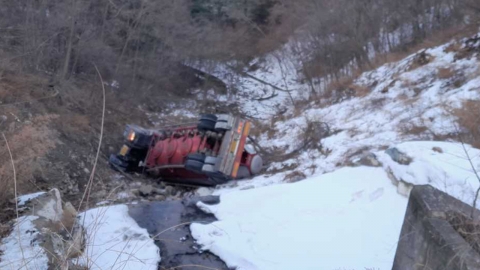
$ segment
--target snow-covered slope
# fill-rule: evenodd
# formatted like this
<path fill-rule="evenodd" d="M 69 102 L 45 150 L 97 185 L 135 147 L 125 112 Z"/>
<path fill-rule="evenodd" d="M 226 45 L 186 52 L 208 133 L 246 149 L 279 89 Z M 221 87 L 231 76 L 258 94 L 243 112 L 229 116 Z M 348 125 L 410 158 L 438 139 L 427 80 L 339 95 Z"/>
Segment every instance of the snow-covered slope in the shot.
<path fill-rule="evenodd" d="M 221 196 L 221 204 L 214 206 L 200 205 L 205 211 L 213 213 L 220 221 L 209 225 L 193 224 L 191 228 L 194 236 L 204 247 L 221 257 L 228 265 L 237 269 L 391 269 L 405 209 L 409 189 L 413 185 L 429 184 L 471 205 L 480 184 L 474 170 L 480 171 L 480 150 L 454 141 L 456 132 L 460 129 L 457 117 L 453 112 L 462 107 L 466 100 L 480 100 L 480 70 L 476 54 L 467 57 L 457 57 L 459 52 L 451 49 L 453 42 L 414 54 L 401 61 L 387 64 L 375 70 L 364 73 L 354 81 L 354 88 L 368 90 L 336 103 L 320 102 L 321 106 L 314 102 L 303 111 L 273 122 L 274 135 L 265 133 L 258 138 L 259 144 L 268 149 L 282 149 L 287 153 L 301 145 L 303 134 L 309 122 L 323 122 L 329 125 L 332 132 L 316 143 L 319 148 L 306 150 L 288 160 L 271 164 L 266 174 L 253 179 L 218 188 L 215 193 Z M 307 179 L 299 183 L 285 184 L 285 176 L 293 172 L 304 174 Z M 362 167 L 344 168 L 346 166 L 363 164 L 358 161 L 367 156 L 374 159 L 373 168 Z M 428 60 L 418 65 L 419 56 Z M 438 142 L 439 137 L 450 142 Z"/>
<path fill-rule="evenodd" d="M 263 270 L 300 269 L 304 270 L 331 269 L 391 269 L 407 199 L 396 193 L 396 189 L 390 182 L 386 173 L 381 168 L 345 168 L 332 173 L 313 177 L 300 183 L 279 185 L 240 192 L 233 192 L 223 196 L 219 205 L 214 206 L 200 205 L 207 211 L 215 214 L 219 221 L 208 225 L 192 224 L 191 229 L 198 242 L 227 262 L 228 266 L 238 270 Z"/>
<path fill-rule="evenodd" d="M 480 68 L 476 55 L 458 60 L 455 56 L 457 52 L 449 50 L 450 43 L 424 51 L 431 61 L 421 66 L 416 65 L 417 53 L 398 62 L 386 64 L 375 70 L 363 74 L 353 84 L 369 91 L 363 95 L 355 96 L 335 104 L 318 106 L 312 102 L 311 106 L 284 121 L 276 121 L 273 126 L 275 136 L 271 136 L 272 132 L 262 134 L 258 140 L 260 145 L 268 149 L 283 149 L 287 154 L 301 145 L 303 135 L 309 122 L 324 122 L 330 126 L 331 134 L 317 143 L 322 147 L 323 151 L 313 150 L 306 150 L 296 157 L 282 162 L 271 164 L 268 171 L 277 171 L 287 167 L 311 175 L 333 171 L 350 163 L 368 151 L 376 152 L 402 142 L 414 140 L 436 140 L 440 138 L 447 138 L 458 130 L 457 117 L 452 113 L 457 109 L 462 107 L 464 100 L 480 100 Z M 246 186 L 261 186 L 271 184 L 277 180 L 266 178 L 243 182 L 235 189 L 240 189 Z M 451 76 L 439 75 L 443 70 L 448 70 Z M 217 193 L 227 192 L 223 190 Z"/>

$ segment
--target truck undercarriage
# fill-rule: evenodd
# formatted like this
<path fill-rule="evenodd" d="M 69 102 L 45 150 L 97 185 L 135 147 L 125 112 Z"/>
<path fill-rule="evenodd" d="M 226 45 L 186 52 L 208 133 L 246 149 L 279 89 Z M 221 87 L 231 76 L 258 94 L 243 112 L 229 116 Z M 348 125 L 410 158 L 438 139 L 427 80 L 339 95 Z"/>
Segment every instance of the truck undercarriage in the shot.
<path fill-rule="evenodd" d="M 198 123 L 189 123 L 165 127 L 157 130 L 151 130 L 128 124 L 124 133 L 125 142 L 118 154 L 110 156 L 110 164 L 115 168 L 126 172 L 130 171 L 141 172 L 153 177 L 159 178 L 163 181 L 189 185 L 212 186 L 222 184 L 234 179 L 248 178 L 259 173 L 263 165 L 263 160 L 256 152 L 252 146 L 247 144 L 247 139 L 252 124 L 247 120 L 229 115 L 221 115 L 205 114 L 200 117 Z"/>

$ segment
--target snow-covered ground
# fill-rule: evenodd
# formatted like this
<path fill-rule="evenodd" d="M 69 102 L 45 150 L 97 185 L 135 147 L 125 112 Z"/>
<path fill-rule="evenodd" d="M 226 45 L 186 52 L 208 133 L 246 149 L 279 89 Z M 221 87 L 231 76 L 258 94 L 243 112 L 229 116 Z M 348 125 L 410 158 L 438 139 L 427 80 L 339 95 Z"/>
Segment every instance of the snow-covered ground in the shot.
<path fill-rule="evenodd" d="M 332 105 L 323 99 L 321 106 L 312 105 L 300 113 L 274 123 L 275 135 L 264 133 L 258 140 L 260 145 L 268 149 L 282 149 L 287 153 L 296 149 L 302 142 L 302 135 L 309 122 L 326 122 L 333 132 L 318 142 L 323 151 L 307 150 L 292 159 L 272 164 L 265 175 L 219 188 L 214 193 L 221 196 L 221 204 L 213 206 L 200 205 L 205 211 L 213 213 L 220 221 L 209 225 L 193 224 L 191 228 L 194 236 L 204 248 L 220 256 L 228 265 L 237 269 L 391 269 L 407 201 L 395 184 L 420 185 L 429 184 L 469 204 L 473 203 L 474 196 L 480 184 L 474 170 L 480 171 L 480 150 L 455 142 L 434 142 L 436 138 L 447 138 L 459 130 L 457 118 L 453 112 L 463 106 L 463 101 L 480 99 L 480 69 L 476 57 L 457 59 L 454 51 L 447 50 L 451 43 L 424 51 L 431 61 L 424 65 L 415 65 L 417 55 L 410 56 L 399 62 L 387 64 L 375 70 L 362 74 L 353 84 L 368 91 Z M 359 160 L 368 153 L 373 154 L 381 164 L 379 168 L 343 168 Z M 302 183 L 283 184 L 286 174 L 297 171 L 308 177 Z M 394 148 L 410 160 L 404 164 L 397 163 L 385 150 Z"/>
<path fill-rule="evenodd" d="M 319 175 L 299 183 L 278 185 L 239 192 L 232 192 L 221 197 L 221 204 L 212 206 L 200 205 L 203 209 L 214 214 L 220 220 L 209 225 L 193 224 L 191 228 L 194 237 L 207 249 L 216 254 L 231 267 L 238 270 L 323 269 L 391 269 L 406 206 L 407 199 L 398 194 L 395 187 L 391 184 L 385 171 L 380 168 L 359 167 L 341 169 L 329 174 Z"/>
<path fill-rule="evenodd" d="M 431 185 L 436 188 L 445 192 L 468 204 L 473 205 L 475 194 L 480 185 L 480 180 L 475 173 L 474 169 L 480 173 L 480 150 L 460 143 L 436 142 L 405 142 L 394 147 L 411 159 L 410 165 L 402 165 L 392 160 L 391 156 L 385 153 L 378 153 L 379 159 L 382 163 L 385 170 L 392 173 L 395 178 L 414 185 Z"/>
<path fill-rule="evenodd" d="M 80 224 L 84 226 L 86 237 L 85 250 L 81 257 L 72 259 L 70 263 L 86 266 L 91 270 L 119 269 L 128 270 L 156 270 L 160 261 L 160 251 L 145 229 L 139 227 L 137 223 L 128 215 L 128 208 L 125 204 L 92 209 L 80 214 Z M 14 270 L 25 269 L 48 270 L 48 259 L 46 251 L 40 246 L 45 235 L 41 236 L 34 223 L 40 217 L 34 216 L 19 217 L 9 236 L 3 239 L 0 245 L 0 269 L 10 269 Z"/>
<path fill-rule="evenodd" d="M 146 229 L 140 228 L 136 222 L 128 215 L 128 207 L 125 205 L 116 205 L 97 208 L 93 209 L 81 214 L 81 219 L 80 223 L 85 225 L 87 237 L 86 250 L 81 258 L 80 263 L 89 267 L 89 269 L 114 269 L 135 270 L 139 269 L 150 270 L 148 269 L 156 270 L 160 261 L 160 252 L 158 248 L 150 237 Z"/>
<path fill-rule="evenodd" d="M 0 250 L 2 251 L 0 258 L 0 269 L 11 270 L 29 269 L 44 270 L 48 270 L 48 259 L 46 254 L 38 242 L 32 241 L 39 234 L 33 222 L 38 218 L 31 216 L 25 216 L 16 220 L 10 235 L 3 239 L 0 246 Z"/>
<path fill-rule="evenodd" d="M 453 112 L 462 106 L 465 100 L 480 100 L 480 67 L 475 56 L 470 58 L 456 59 L 455 52 L 448 50 L 450 43 L 424 51 L 432 58 L 430 62 L 422 66 L 415 66 L 416 53 L 398 62 L 386 64 L 375 70 L 363 73 L 354 81 L 354 85 L 368 90 L 364 95 L 352 97 L 336 104 L 329 104 L 325 99 L 320 106 L 312 104 L 301 112 L 287 118 L 287 120 L 274 122 L 275 135 L 264 133 L 257 139 L 259 144 L 266 149 L 280 149 L 287 154 L 302 145 L 302 137 L 309 122 L 323 122 L 328 124 L 332 134 L 317 143 L 322 146 L 323 151 L 313 150 L 306 150 L 296 157 L 285 161 L 271 164 L 268 169 L 271 172 L 284 171 L 283 176 L 292 171 L 299 171 L 307 175 L 331 172 L 342 167 L 367 152 L 376 152 L 402 142 L 414 140 L 433 140 L 455 134 L 458 129 L 457 118 Z M 258 179 L 242 182 L 232 190 L 238 190 L 252 186 L 258 187 L 280 182 L 278 177 L 273 178 L 268 174 Z M 451 70 L 451 77 L 443 77 L 438 75 L 441 69 Z M 222 194 L 230 190 L 223 188 L 215 193 Z M 290 168 L 287 172 L 282 168 Z"/>
<path fill-rule="evenodd" d="M 36 192 L 36 193 L 21 195 L 23 196 L 18 196 L 18 206 L 22 206 L 33 199 L 45 194 L 45 192 Z"/>

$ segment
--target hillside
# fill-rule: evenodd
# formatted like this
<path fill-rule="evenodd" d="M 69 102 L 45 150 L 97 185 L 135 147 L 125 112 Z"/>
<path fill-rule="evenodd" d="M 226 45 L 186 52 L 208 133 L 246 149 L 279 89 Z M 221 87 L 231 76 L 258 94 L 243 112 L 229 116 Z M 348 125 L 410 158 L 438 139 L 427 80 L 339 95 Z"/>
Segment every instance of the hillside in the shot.
<path fill-rule="evenodd" d="M 244 270 L 313 269 L 391 269 L 410 193 L 415 185 L 430 185 L 479 210 L 480 176 L 480 7 L 477 0 L 367 1 L 253 0 L 241 1 L 193 0 L 159 1 L 138 0 L 80 1 L 46 0 L 0 4 L 0 128 L 1 132 L 0 201 L 0 269 L 79 270 L 110 269 L 240 269 Z M 125 125 L 134 124 L 150 129 L 197 121 L 200 114 L 234 114 L 253 123 L 247 143 L 264 158 L 261 174 L 210 188 L 164 182 L 166 176 L 150 177 L 140 172 L 125 173 L 112 169 L 107 158 L 120 150 Z"/>
<path fill-rule="evenodd" d="M 214 253 L 232 269 L 361 269 L 368 267 L 375 269 L 391 269 L 409 192 L 413 185 L 429 184 L 469 204 L 473 204 L 476 192 L 480 184 L 474 170 L 480 168 L 478 141 L 478 105 L 480 101 L 480 75 L 478 61 L 480 41 L 477 35 L 421 50 L 397 62 L 388 63 L 329 89 L 321 98 L 307 101 L 302 93 L 309 85 L 299 83 L 293 68 L 280 71 L 273 57 L 265 59 L 263 67 L 243 78 L 234 100 L 241 100 L 260 83 L 267 86 L 263 95 L 272 96 L 266 100 L 250 99 L 239 112 L 252 117 L 256 130 L 253 138 L 268 161 L 264 174 L 249 180 L 235 181 L 207 192 L 220 196 L 220 203 L 215 205 L 198 204 L 199 208 L 214 215 L 218 221 L 208 224 L 187 224 L 200 249 Z M 117 264 L 120 257 L 107 246 L 123 249 L 128 256 L 120 259 L 125 269 L 156 269 L 158 249 L 143 230 L 129 216 L 127 208 L 145 200 L 131 194 L 132 184 L 113 191 L 104 203 L 115 205 L 120 201 L 133 201 L 130 205 L 108 206 L 91 210 L 81 215 L 85 223 L 87 238 L 85 257 L 75 262 L 97 270 Z M 9 265 L 25 261 L 12 255 L 18 247 L 23 247 L 41 270 L 46 254 L 25 242 L 11 246 L 18 232 L 15 228 L 0 248 L 4 253 L 0 258 Z M 105 168 L 105 172 L 118 183 L 127 179 Z M 183 108 L 175 117 L 193 115 L 199 111 Z M 128 259 L 138 253 L 149 263 L 138 266 L 136 260 Z M 156 119 L 168 119 L 164 113 L 151 111 L 147 114 Z M 290 79 L 278 83 L 280 72 Z M 286 96 L 276 88 L 292 89 Z M 23 230 L 33 227 L 22 221 Z M 222 73 L 217 71 L 214 75 L 222 79 Z M 102 237 L 91 237 L 101 231 Z M 122 237 L 128 241 L 112 241 Z M 225 67 L 219 65 L 218 70 L 225 71 Z M 131 227 L 127 232 L 121 228 Z M 233 99 L 225 98 L 226 103 Z"/>

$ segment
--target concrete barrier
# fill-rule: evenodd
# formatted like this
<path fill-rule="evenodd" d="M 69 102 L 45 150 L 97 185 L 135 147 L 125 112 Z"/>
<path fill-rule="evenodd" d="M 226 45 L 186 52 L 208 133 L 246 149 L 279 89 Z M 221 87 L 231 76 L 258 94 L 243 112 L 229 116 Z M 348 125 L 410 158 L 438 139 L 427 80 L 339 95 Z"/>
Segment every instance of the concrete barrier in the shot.
<path fill-rule="evenodd" d="M 454 228 L 449 221 L 448 217 L 455 213 L 469 216 L 472 208 L 468 205 L 430 186 L 415 186 L 411 193 L 399 241 L 394 262 L 393 270 L 467 270 L 480 269 L 480 254 L 474 250 Z M 476 210 L 475 216 L 480 218 L 480 212 Z"/>

